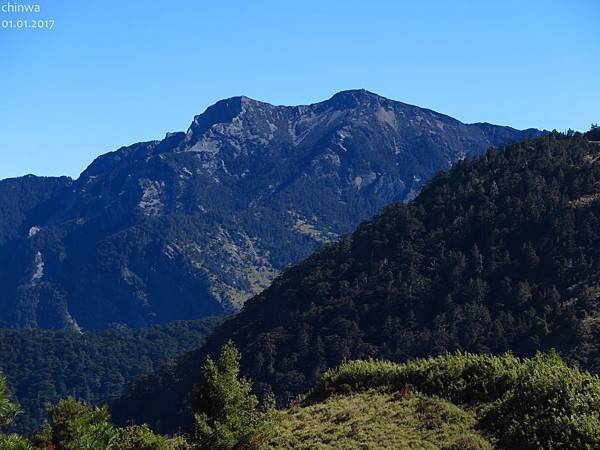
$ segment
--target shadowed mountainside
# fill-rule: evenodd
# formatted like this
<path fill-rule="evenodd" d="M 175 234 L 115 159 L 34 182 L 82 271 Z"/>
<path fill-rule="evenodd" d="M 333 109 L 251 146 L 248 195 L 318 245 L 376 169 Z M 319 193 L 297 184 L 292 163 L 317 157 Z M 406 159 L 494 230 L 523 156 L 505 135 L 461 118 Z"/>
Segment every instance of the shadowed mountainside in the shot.
<path fill-rule="evenodd" d="M 456 350 L 496 354 L 511 351 L 524 357 L 540 350 L 557 349 L 568 362 L 598 373 L 600 369 L 600 285 L 600 148 L 579 135 L 565 136 L 555 133 L 538 139 L 512 144 L 502 151 L 488 151 L 473 162 L 458 162 L 450 172 L 437 175 L 413 202 L 391 205 L 380 215 L 360 225 L 353 234 L 327 246 L 276 279 L 268 289 L 246 303 L 241 313 L 215 330 L 204 347 L 183 357 L 177 365 L 137 384 L 112 407 L 117 421 L 132 419 L 168 430 L 191 421 L 186 400 L 193 384 L 199 380 L 201 364 L 207 354 L 213 354 L 231 338 L 242 352 L 242 374 L 253 379 L 258 393 L 274 392 L 282 405 L 310 388 L 323 371 L 349 360 L 375 357 L 398 361 Z"/>
<path fill-rule="evenodd" d="M 442 114 L 387 99 L 363 90 L 340 92 L 327 101 L 307 106 L 275 106 L 240 96 L 220 101 L 196 117 L 187 132 L 170 133 L 161 141 L 139 143 L 99 157 L 76 180 L 27 177 L 0 181 L 0 322 L 2 326 L 82 329 L 102 329 L 121 323 L 135 328 L 238 310 L 246 299 L 262 291 L 283 269 L 309 255 L 315 249 L 347 232 L 391 202 L 411 200 L 435 172 L 506 141 L 541 134 L 536 130 L 521 131 L 487 124 L 467 125 Z"/>

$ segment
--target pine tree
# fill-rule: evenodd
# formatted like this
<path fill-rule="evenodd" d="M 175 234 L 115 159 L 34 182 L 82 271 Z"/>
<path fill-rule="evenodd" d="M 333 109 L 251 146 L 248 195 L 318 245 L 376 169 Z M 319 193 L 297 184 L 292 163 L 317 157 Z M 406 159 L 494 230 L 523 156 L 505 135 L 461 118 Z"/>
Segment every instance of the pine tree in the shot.
<path fill-rule="evenodd" d="M 111 424 L 107 407 L 91 407 L 70 397 L 53 406 L 49 410 L 52 421 L 52 427 L 46 431 L 53 446 L 58 450 L 94 450 L 98 448 L 107 448 L 116 434 L 116 428 Z"/>
<path fill-rule="evenodd" d="M 5 426 L 11 423 L 13 419 L 14 419 L 18 412 L 18 407 L 11 402 L 8 397 L 6 382 L 5 378 L 0 375 L 0 426 Z"/>
<path fill-rule="evenodd" d="M 4 376 L 0 374 L 0 426 L 6 426 L 12 423 L 12 422 L 19 411 L 18 407 L 10 401 Z M 33 447 L 23 438 L 17 435 L 13 434 L 8 435 L 0 434 L 0 449 L 5 450 L 33 450 Z"/>
<path fill-rule="evenodd" d="M 217 362 L 208 356 L 203 368 L 203 383 L 194 390 L 194 407 L 196 426 L 194 435 L 191 440 L 200 449 L 257 449 L 262 448 L 266 445 L 267 427 L 274 409 L 272 400 L 263 410 L 259 410 L 259 403 L 257 397 L 252 394 L 252 385 L 249 379 L 239 377 L 239 367 L 241 356 L 233 342 L 229 341 L 222 348 Z"/>

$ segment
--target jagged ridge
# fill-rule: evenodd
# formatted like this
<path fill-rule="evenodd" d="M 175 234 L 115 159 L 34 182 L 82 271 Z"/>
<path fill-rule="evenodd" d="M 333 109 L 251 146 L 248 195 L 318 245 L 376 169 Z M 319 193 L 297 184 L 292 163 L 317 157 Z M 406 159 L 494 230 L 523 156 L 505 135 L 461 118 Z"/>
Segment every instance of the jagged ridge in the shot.
<path fill-rule="evenodd" d="M 437 170 L 449 168 L 455 161 L 477 154 L 496 143 L 540 133 L 479 125 L 466 125 L 450 117 L 359 90 L 342 92 L 319 104 L 292 107 L 274 106 L 239 96 L 216 103 L 194 119 L 186 133 L 170 133 L 161 141 L 139 143 L 99 157 L 74 181 L 60 181 L 61 187 L 34 204 L 27 213 L 9 213 L 0 230 L 18 225 L 19 232 L 0 242 L 0 307 L 5 311 L 0 321 L 5 326 L 96 329 L 122 324 L 134 327 L 236 311 L 247 298 L 262 291 L 281 270 L 311 253 L 322 244 L 354 229 L 357 224 L 391 202 L 411 199 Z M 27 190 L 32 178 L 11 181 Z"/>

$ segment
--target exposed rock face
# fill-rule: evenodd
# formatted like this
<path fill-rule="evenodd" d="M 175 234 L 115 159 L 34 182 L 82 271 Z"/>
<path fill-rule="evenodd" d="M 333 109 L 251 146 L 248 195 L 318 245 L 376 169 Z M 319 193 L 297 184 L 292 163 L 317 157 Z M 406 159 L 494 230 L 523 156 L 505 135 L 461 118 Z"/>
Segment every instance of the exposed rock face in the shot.
<path fill-rule="evenodd" d="M 455 162 L 512 139 L 538 135 L 538 130 L 521 131 L 487 124 L 464 124 L 447 116 L 359 90 L 340 92 L 327 101 L 307 106 L 275 106 L 241 97 L 220 101 L 195 118 L 187 132 L 169 133 L 163 140 L 135 144 L 97 158 L 77 180 L 25 178 L 0 182 L 0 208 L 6 211 L 0 222 L 0 304 L 2 325 L 95 329 L 123 323 L 135 327 L 238 310 L 245 300 L 265 288 L 282 269 L 308 255 L 320 245 L 354 229 L 357 224 L 391 202 L 412 199 L 435 172 L 448 168 Z"/>

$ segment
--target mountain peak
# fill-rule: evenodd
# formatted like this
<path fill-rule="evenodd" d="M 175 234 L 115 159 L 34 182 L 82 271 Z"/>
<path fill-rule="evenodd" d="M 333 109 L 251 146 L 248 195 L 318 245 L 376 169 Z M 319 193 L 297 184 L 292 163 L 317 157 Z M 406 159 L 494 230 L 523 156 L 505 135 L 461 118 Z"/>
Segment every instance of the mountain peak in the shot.
<path fill-rule="evenodd" d="M 72 187 L 67 183 L 58 183 L 50 198 L 45 196 L 46 184 L 40 183 L 31 199 L 28 190 L 35 180 L 21 179 L 22 191 L 5 183 L 0 186 L 0 262 L 0 304 L 2 324 L 24 326 L 35 324 L 56 327 L 67 327 L 72 317 L 85 329 L 104 328 L 120 322 L 135 327 L 233 310 L 272 281 L 280 269 L 300 260 L 322 244 L 348 232 L 389 203 L 410 200 L 437 171 L 491 147 L 530 134 L 502 127 L 467 125 L 435 112 L 389 100 L 365 89 L 341 91 L 328 100 L 303 106 L 277 106 L 240 96 L 220 100 L 194 119 L 187 133 L 171 134 L 161 141 L 136 143 L 97 158 Z M 54 292 L 65 292 L 65 302 L 55 302 L 45 289 L 51 285 Z M 23 295 L 29 295 L 42 306 L 28 310 Z M 178 286 L 176 296 L 154 284 L 158 278 L 162 286 Z M 44 263 L 43 284 L 32 277 Z M 23 240 L 19 251 L 4 242 Z M 82 252 L 78 246 L 83 243 L 99 253 Z M 88 301 L 98 305 L 92 314 L 85 311 Z M 112 250 L 106 252 L 100 243 L 107 239 Z M 33 226 L 42 230 L 34 236 L 28 235 Z M 147 231 L 153 238 L 141 237 Z M 110 283 L 111 292 L 103 290 Z"/>
<path fill-rule="evenodd" d="M 213 125 L 217 123 L 225 123 L 229 122 L 250 108 L 255 107 L 279 108 L 282 106 L 277 106 L 242 95 L 221 100 L 210 106 L 202 113 L 196 116 L 190 128 L 194 134 L 201 134 Z M 335 94 L 328 100 L 321 103 L 327 103 L 335 105 L 337 107 L 349 108 L 366 103 L 386 101 L 386 98 L 365 89 L 354 89 L 341 91 Z"/>
<path fill-rule="evenodd" d="M 355 89 L 353 90 L 347 90 L 341 91 L 332 96 L 327 102 L 340 107 L 348 108 L 355 107 L 360 104 L 379 102 L 387 99 L 377 94 L 364 89 Z"/>
<path fill-rule="evenodd" d="M 283 109 L 305 111 L 305 107 L 311 109 L 318 108 L 351 109 L 361 106 L 371 106 L 391 101 L 384 97 L 364 89 L 352 89 L 338 92 L 329 99 L 318 103 L 302 106 L 278 106 L 253 99 L 244 95 L 236 96 L 221 100 L 210 106 L 202 113 L 196 116 L 188 130 L 188 141 L 204 133 L 216 124 L 229 123 L 241 115 L 247 116 L 249 112 L 259 112 L 258 117 L 263 115 L 260 111 L 272 110 L 274 112 Z"/>
<path fill-rule="evenodd" d="M 188 131 L 188 134 L 200 135 L 207 130 L 213 125 L 217 123 L 225 123 L 230 121 L 241 113 L 243 106 L 247 101 L 247 97 L 238 96 L 218 101 L 218 102 L 208 107 L 202 114 L 196 115 Z"/>
<path fill-rule="evenodd" d="M 378 94 L 363 88 L 358 89 L 354 89 L 344 90 L 338 92 L 334 94 L 333 98 L 338 97 L 346 97 L 350 96 L 356 98 L 384 98 Z"/>
<path fill-rule="evenodd" d="M 246 96 L 236 96 L 221 100 L 210 106 L 202 113 L 195 116 L 193 121 L 188 130 L 188 139 L 195 135 L 197 137 L 209 129 L 214 125 L 220 123 L 228 123 L 248 110 L 253 107 L 263 106 L 272 107 L 270 104 L 258 101 Z"/>

